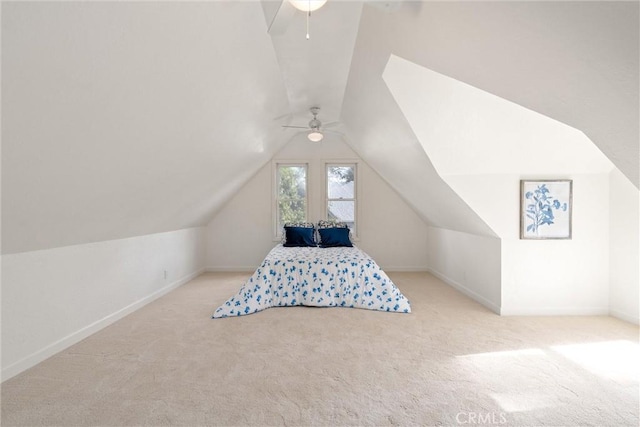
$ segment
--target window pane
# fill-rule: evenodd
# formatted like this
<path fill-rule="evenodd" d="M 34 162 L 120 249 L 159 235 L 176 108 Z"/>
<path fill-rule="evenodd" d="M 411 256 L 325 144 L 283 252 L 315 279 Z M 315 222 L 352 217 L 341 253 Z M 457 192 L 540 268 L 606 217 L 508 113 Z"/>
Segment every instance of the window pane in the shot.
<path fill-rule="evenodd" d="M 355 201 L 328 201 L 328 219 L 338 221 L 345 222 L 351 229 L 355 235 Z"/>
<path fill-rule="evenodd" d="M 352 199 L 355 197 L 354 186 L 355 181 L 354 170 L 354 166 L 329 166 L 327 169 L 327 181 L 328 199 Z"/>
<path fill-rule="evenodd" d="M 299 222 L 306 221 L 306 203 L 304 199 L 295 199 L 291 200 L 280 200 L 278 204 L 278 214 L 279 228 L 283 227 L 284 223 L 293 222 Z"/>
<path fill-rule="evenodd" d="M 306 168 L 303 166 L 279 166 L 279 186 L 278 184 L 279 198 L 289 199 L 302 198 L 306 198 Z"/>

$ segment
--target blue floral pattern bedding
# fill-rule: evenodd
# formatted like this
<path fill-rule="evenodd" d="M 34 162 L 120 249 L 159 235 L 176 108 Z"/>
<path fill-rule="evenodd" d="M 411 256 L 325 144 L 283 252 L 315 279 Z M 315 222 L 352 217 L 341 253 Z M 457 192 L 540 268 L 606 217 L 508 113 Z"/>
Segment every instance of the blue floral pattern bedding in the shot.
<path fill-rule="evenodd" d="M 318 248 L 314 247 L 285 247 L 279 245 L 271 250 L 261 265 L 236 294 L 215 310 L 213 318 L 248 315 L 272 307 L 295 306 L 301 305 L 323 307 L 347 307 L 405 313 L 411 313 L 410 303 L 390 279 L 371 257 L 357 247 Z"/>

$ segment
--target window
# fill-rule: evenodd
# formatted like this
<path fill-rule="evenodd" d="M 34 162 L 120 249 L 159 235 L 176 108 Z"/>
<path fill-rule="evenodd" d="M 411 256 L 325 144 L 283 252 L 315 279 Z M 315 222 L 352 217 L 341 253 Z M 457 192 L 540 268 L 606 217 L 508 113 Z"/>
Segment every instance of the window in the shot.
<path fill-rule="evenodd" d="M 279 235 L 284 224 L 290 222 L 298 222 L 307 220 L 308 205 L 307 164 L 277 164 L 276 171 L 276 228 L 275 236 Z"/>
<path fill-rule="evenodd" d="M 353 234 L 357 236 L 356 213 L 357 205 L 356 200 L 357 196 L 356 175 L 356 164 L 326 164 L 326 216 L 328 220 L 332 220 L 344 222 L 351 228 Z"/>

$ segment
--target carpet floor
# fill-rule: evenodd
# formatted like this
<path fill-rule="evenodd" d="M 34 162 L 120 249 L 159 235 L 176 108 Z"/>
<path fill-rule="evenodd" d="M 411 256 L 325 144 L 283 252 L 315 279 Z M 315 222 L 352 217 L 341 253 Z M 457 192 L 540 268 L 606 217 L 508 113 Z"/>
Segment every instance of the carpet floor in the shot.
<path fill-rule="evenodd" d="M 2 384 L 2 426 L 258 425 L 380 425 L 639 426 L 639 354 L 638 327 L 609 317 L 500 317 L 426 273 L 390 273 L 391 278 L 412 303 L 413 314 L 401 314 L 342 308 L 274 308 L 242 318 L 210 319 L 214 308 L 236 292 L 249 274 L 207 273 L 38 365 Z"/>

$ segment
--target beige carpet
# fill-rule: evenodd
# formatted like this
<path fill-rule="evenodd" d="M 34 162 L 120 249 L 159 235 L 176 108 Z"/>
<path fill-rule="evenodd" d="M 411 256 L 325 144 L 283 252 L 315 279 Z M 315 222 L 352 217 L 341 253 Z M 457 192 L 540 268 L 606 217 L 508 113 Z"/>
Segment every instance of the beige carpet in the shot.
<path fill-rule="evenodd" d="M 426 273 L 389 274 L 412 303 L 412 315 L 339 308 L 277 308 L 240 318 L 210 320 L 214 308 L 236 292 L 248 274 L 206 274 L 2 385 L 2 426 L 23 425 L 130 425 L 555 425 L 638 426 L 638 367 L 640 359 L 637 327 L 608 317 L 499 317 Z"/>

